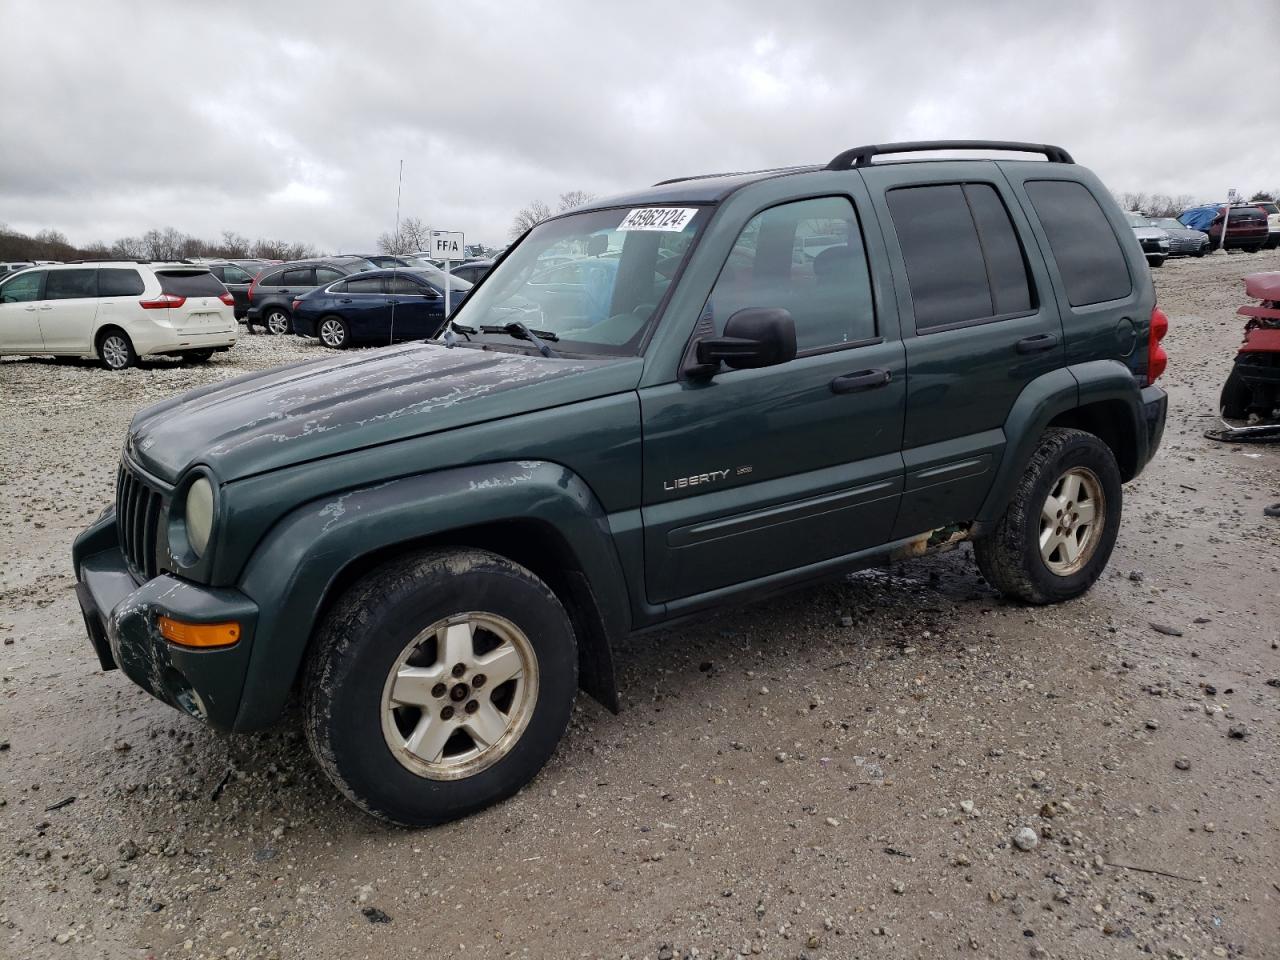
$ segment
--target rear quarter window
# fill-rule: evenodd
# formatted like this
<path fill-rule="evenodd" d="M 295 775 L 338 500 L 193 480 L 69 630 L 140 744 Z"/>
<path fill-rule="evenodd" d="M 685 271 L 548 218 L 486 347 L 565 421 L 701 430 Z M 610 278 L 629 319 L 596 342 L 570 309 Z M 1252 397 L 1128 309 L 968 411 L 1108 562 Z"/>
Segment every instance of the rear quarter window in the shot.
<path fill-rule="evenodd" d="M 186 297 L 220 297 L 225 291 L 222 283 L 208 271 L 157 271 L 157 277 L 160 281 L 163 293 Z"/>
<path fill-rule="evenodd" d="M 1071 306 L 1076 307 L 1120 299 L 1132 293 L 1132 284 L 1125 255 L 1106 215 L 1094 196 L 1083 184 L 1073 181 L 1039 180 L 1026 182 L 1025 188 L 1047 237 Z"/>
<path fill-rule="evenodd" d="M 142 295 L 145 289 L 143 280 L 137 269 L 111 268 L 105 268 L 98 271 L 98 285 L 100 297 L 129 297 Z"/>

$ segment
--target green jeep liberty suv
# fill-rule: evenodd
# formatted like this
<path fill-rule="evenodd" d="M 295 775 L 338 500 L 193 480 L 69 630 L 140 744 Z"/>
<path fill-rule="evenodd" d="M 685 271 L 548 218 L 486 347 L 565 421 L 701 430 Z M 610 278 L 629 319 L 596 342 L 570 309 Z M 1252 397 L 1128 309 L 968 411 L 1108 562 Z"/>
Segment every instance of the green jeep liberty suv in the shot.
<path fill-rule="evenodd" d="M 858 147 L 824 165 L 673 180 L 539 223 L 505 254 L 435 340 L 301 362 L 196 390 L 138 412 L 123 446 L 115 504 L 77 538 L 72 555 L 87 629 L 105 670 L 117 666 L 152 695 L 226 732 L 272 724 L 298 689 L 314 757 L 340 790 L 370 814 L 408 826 L 443 823 L 509 796 L 530 780 L 554 752 L 579 687 L 616 711 L 610 644 L 619 637 L 720 605 L 745 602 L 784 587 L 971 539 L 981 573 L 1000 593 L 1031 603 L 1059 602 L 1085 592 L 1107 564 L 1120 524 L 1123 484 L 1141 471 L 1160 443 L 1166 412 L 1162 315 L 1140 246 L 1107 189 L 1058 146 L 954 140 Z M 1022 157 L 894 162 L 893 156 L 940 149 L 1020 152 Z"/>

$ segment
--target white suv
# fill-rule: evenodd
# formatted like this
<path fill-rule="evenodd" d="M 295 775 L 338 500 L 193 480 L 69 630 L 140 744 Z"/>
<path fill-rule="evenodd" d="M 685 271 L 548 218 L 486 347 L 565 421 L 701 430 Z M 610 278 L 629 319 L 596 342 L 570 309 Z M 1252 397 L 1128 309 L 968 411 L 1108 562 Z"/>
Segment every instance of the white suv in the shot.
<path fill-rule="evenodd" d="M 196 265 L 105 261 L 29 268 L 0 280 L 0 354 L 97 356 L 108 369 L 119 370 L 133 365 L 139 356 L 153 354 L 179 355 L 201 363 L 217 351 L 229 349 L 237 339 L 233 297 L 206 267 Z"/>

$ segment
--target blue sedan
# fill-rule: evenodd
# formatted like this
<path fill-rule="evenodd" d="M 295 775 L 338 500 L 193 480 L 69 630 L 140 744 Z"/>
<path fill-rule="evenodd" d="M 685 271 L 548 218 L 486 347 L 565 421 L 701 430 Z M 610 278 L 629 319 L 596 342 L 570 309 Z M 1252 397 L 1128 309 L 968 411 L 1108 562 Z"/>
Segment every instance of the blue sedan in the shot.
<path fill-rule="evenodd" d="M 296 335 L 318 337 L 325 346 L 339 350 L 358 344 L 377 345 L 409 340 L 422 340 L 435 336 L 446 320 L 443 275 L 423 271 L 400 269 L 363 272 L 312 290 L 292 302 L 293 327 Z M 459 278 L 450 278 L 450 311 L 462 302 L 472 285 Z"/>

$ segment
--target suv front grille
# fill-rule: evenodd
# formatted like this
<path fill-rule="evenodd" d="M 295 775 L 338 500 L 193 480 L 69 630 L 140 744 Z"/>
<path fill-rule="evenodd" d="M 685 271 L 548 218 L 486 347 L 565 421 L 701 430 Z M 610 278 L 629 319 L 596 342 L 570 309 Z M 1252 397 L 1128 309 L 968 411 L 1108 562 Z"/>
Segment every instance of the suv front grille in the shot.
<path fill-rule="evenodd" d="M 150 580 L 157 575 L 157 542 L 160 516 L 164 505 L 164 495 L 145 481 L 141 476 L 122 461 L 118 474 L 116 505 L 116 516 L 120 545 L 131 572 L 137 580 Z"/>

